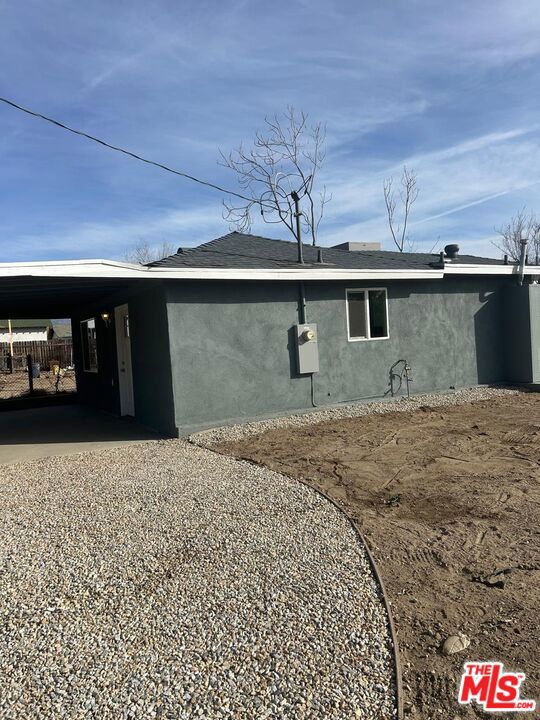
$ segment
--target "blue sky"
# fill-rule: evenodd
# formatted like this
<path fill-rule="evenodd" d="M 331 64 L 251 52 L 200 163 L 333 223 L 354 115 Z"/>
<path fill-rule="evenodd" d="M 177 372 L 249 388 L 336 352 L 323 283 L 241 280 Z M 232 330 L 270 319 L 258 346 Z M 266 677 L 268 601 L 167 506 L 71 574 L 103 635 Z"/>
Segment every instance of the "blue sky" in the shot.
<path fill-rule="evenodd" d="M 536 0 L 478 1 L 397 0 L 262 2 L 252 1 L 145 2 L 141 0 L 77 3 L 65 0 L 15 2 L 0 0 L 0 94 L 134 151 L 232 188 L 235 179 L 217 165 L 218 152 L 250 140 L 266 115 L 281 111 L 290 103 L 327 124 L 327 157 L 322 179 L 334 195 L 318 235 L 322 246 L 349 240 L 379 241 L 391 250 L 382 190 L 384 177 L 398 175 L 404 162 L 417 173 L 420 191 L 409 232 L 419 251 L 457 241 L 467 253 L 499 255 L 492 245 L 495 228 L 523 206 L 540 211 L 540 101 L 538 92 L 540 63 L 540 9 Z M 90 257 L 120 258 L 138 241 L 193 246 L 229 231 L 218 194 L 111 152 L 0 105 L 0 261 Z M 288 237 L 275 226 L 256 225 L 253 232 Z"/>

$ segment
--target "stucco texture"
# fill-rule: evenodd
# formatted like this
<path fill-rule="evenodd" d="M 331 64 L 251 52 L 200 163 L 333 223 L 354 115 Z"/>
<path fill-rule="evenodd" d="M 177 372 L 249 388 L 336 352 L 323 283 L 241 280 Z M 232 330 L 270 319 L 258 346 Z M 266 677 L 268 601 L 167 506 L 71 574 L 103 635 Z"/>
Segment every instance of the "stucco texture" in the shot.
<path fill-rule="evenodd" d="M 503 381 L 505 377 L 503 334 L 504 278 L 446 278 L 440 281 L 369 283 L 306 283 L 306 321 L 318 324 L 320 372 L 313 376 L 313 398 L 316 406 L 370 397 L 383 397 L 389 390 L 389 369 L 401 357 L 411 365 L 415 392 Z M 166 287 L 167 313 L 176 424 L 181 434 L 212 424 L 312 408 L 311 377 L 297 374 L 294 328 L 299 319 L 299 289 L 297 283 L 210 283 L 169 283 Z M 347 288 L 385 287 L 388 292 L 389 338 L 350 343 L 347 335 L 345 293 Z"/>

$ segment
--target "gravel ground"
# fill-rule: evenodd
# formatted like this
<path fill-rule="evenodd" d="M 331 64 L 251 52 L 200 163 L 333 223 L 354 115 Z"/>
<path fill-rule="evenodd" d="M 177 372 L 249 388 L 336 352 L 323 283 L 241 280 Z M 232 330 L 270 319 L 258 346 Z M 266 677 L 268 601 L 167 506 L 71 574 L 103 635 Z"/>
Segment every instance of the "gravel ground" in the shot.
<path fill-rule="evenodd" d="M 345 404 L 312 411 L 265 420 L 218 427 L 195 433 L 189 438 L 192 442 L 203 447 L 210 447 L 221 442 L 235 441 L 271 430 L 289 427 L 300 427 L 343 418 L 363 416 L 375 413 L 381 414 L 401 411 L 405 412 L 417 409 L 421 406 L 439 407 L 489 399 L 519 392 L 515 388 L 475 387 L 446 393 L 419 394 L 408 399 L 404 397 L 397 400 Z"/>
<path fill-rule="evenodd" d="M 314 491 L 277 473 L 172 440 L 3 467 L 0 471 L 0 717 L 4 719 L 109 718 L 299 719 L 303 718 L 385 720 L 395 717 L 394 678 L 387 620 L 364 550 L 344 516 Z"/>

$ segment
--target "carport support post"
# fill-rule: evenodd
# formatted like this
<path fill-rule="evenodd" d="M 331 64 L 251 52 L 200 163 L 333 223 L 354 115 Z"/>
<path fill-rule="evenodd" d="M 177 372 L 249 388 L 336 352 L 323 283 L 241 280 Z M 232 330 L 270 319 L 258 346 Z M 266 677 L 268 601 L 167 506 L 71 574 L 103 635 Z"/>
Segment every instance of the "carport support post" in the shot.
<path fill-rule="evenodd" d="M 26 358 L 27 360 L 27 368 L 28 374 L 29 390 L 30 394 L 33 394 L 33 380 L 32 361 L 32 357 L 29 353 Z"/>

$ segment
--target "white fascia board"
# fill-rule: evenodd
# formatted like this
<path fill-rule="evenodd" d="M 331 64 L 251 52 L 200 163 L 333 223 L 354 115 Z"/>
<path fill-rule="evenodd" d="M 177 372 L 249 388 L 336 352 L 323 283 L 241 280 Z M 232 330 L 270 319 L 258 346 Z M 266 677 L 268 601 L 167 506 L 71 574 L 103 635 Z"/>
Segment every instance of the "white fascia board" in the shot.
<path fill-rule="evenodd" d="M 519 275 L 519 267 L 516 265 L 497 265 L 475 264 L 463 264 L 455 265 L 445 264 L 444 271 L 444 275 Z M 534 266 L 528 265 L 524 267 L 524 275 L 540 275 L 540 266 Z"/>
<path fill-rule="evenodd" d="M 0 263 L 0 277 L 29 277 L 98 278 L 180 280 L 250 280 L 257 281 L 280 280 L 378 280 L 441 279 L 444 273 L 441 269 L 421 269 L 403 270 L 375 269 L 371 270 L 319 268 L 249 269 L 214 268 L 162 268 L 158 267 L 150 268 L 139 265 L 103 260 L 82 260 L 80 261 L 60 261 L 13 263 Z"/>
<path fill-rule="evenodd" d="M 519 275 L 518 265 L 452 264 L 447 263 L 444 268 L 408 269 L 358 269 L 299 267 L 276 269 L 198 268 L 182 267 L 170 268 L 156 267 L 150 268 L 136 264 L 97 259 L 81 260 L 8 263 L 0 263 L 0 277 L 46 277 L 132 279 L 209 280 L 295 281 L 302 280 L 331 281 L 342 280 L 374 281 L 383 280 L 425 280 L 440 279 L 448 275 Z M 524 269 L 524 275 L 540 275 L 540 266 L 527 265 Z"/>
<path fill-rule="evenodd" d="M 290 268 L 284 269 L 244 269 L 204 268 L 177 268 L 173 269 L 149 268 L 149 275 L 162 279 L 233 280 L 250 280 L 257 281 L 278 280 L 282 281 L 315 280 L 325 281 L 332 280 L 387 280 L 432 279 L 442 279 L 443 273 L 440 269 L 431 270 L 345 269 Z"/>
<path fill-rule="evenodd" d="M 5 269 L 13 268 L 22 269 L 29 269 L 54 268 L 94 266 L 106 266 L 114 268 L 139 269 L 147 269 L 138 264 L 124 262 L 105 259 L 78 259 L 76 260 L 31 261 L 15 262 L 6 262 L 0 263 L 0 272 Z"/>
<path fill-rule="evenodd" d="M 77 260 L 71 261 L 22 262 L 18 263 L 0 263 L 0 277 L 53 277 L 76 278 L 80 277 L 99 278 L 124 278 L 139 277 L 148 270 L 140 265 L 104 260 Z"/>

